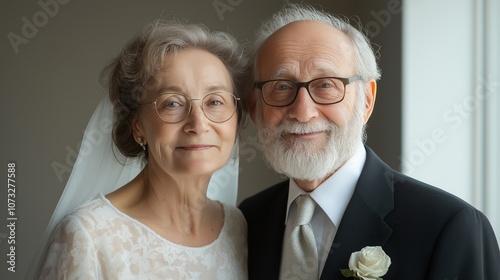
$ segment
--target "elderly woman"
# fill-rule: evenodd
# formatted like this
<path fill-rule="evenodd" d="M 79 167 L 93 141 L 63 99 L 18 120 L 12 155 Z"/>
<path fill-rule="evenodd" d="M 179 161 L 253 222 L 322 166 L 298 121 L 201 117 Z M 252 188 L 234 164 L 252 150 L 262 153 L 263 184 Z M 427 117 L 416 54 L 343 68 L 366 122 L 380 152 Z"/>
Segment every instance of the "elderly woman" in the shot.
<path fill-rule="evenodd" d="M 234 37 L 222 32 L 211 32 L 202 26 L 177 23 L 155 22 L 129 43 L 105 71 L 109 79 L 109 94 L 114 113 L 113 140 L 120 152 L 127 157 L 144 157 L 146 164 L 137 176 L 122 187 L 106 195 L 102 194 L 78 207 L 63 219 L 55 230 L 40 277 L 45 279 L 247 279 L 246 223 L 241 213 L 235 207 L 207 198 L 207 188 L 212 174 L 225 165 L 231 155 L 242 119 L 242 106 L 238 104 L 246 60 Z"/>

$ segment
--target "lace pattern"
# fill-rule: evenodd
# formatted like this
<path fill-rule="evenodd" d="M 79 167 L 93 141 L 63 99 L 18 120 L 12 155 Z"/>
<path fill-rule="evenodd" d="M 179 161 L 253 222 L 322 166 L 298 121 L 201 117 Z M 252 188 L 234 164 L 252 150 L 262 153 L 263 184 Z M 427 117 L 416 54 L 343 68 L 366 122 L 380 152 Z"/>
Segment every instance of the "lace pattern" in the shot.
<path fill-rule="evenodd" d="M 246 223 L 242 214 L 237 208 L 224 204 L 225 219 L 224 225 L 218 238 L 211 243 L 201 247 L 188 247 L 172 243 L 160 236 L 148 227 L 116 209 L 102 194 L 98 197 L 82 205 L 66 216 L 56 228 L 41 272 L 40 279 L 247 279 L 247 258 Z"/>

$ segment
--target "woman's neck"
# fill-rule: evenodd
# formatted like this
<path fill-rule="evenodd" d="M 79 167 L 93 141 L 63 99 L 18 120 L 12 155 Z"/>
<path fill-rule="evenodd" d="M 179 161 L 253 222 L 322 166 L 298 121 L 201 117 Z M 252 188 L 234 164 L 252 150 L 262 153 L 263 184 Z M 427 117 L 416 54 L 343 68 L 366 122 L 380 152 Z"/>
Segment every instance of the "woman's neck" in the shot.
<path fill-rule="evenodd" d="M 205 245 L 216 239 L 223 224 L 224 215 L 220 204 L 207 198 L 206 194 L 210 176 L 177 176 L 164 173 L 152 168 L 147 165 L 139 175 L 127 185 L 108 196 L 109 200 L 121 211 L 143 223 L 165 238 L 175 243 L 191 246 Z"/>

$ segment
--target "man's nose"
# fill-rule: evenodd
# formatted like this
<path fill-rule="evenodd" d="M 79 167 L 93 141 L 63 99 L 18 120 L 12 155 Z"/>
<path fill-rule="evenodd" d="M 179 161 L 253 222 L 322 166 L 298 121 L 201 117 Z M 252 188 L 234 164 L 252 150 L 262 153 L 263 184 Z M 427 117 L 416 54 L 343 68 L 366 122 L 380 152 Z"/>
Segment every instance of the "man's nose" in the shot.
<path fill-rule="evenodd" d="M 319 113 L 317 109 L 317 105 L 311 97 L 308 92 L 307 88 L 301 86 L 298 90 L 296 98 L 293 103 L 289 105 L 288 112 L 288 117 L 295 119 L 300 122 L 307 122 L 319 116 Z"/>

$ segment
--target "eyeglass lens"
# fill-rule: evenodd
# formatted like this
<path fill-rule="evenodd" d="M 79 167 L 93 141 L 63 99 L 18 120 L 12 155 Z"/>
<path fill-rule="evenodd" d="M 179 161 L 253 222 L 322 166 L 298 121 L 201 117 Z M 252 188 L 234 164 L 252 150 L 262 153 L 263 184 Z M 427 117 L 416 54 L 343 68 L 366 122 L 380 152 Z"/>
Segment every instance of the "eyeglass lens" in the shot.
<path fill-rule="evenodd" d="M 185 119 L 191 110 L 192 102 L 201 99 L 189 99 L 185 96 L 181 94 L 162 94 L 157 99 L 155 103 L 158 116 L 164 121 L 168 123 L 176 123 Z M 230 119 L 236 110 L 236 97 L 230 93 L 226 92 L 217 92 L 206 95 L 201 101 L 202 110 L 207 118 L 214 122 L 224 122 Z"/>
<path fill-rule="evenodd" d="M 318 103 L 323 104 L 328 104 L 335 103 L 343 99 L 345 91 L 345 87 L 343 82 L 334 78 L 319 78 L 311 81 L 305 84 L 313 100 Z M 298 83 L 287 80 L 272 80 L 262 85 L 262 92 L 265 102 L 271 105 L 276 105 L 281 106 L 290 104 L 294 101 L 295 97 L 298 92 Z"/>

